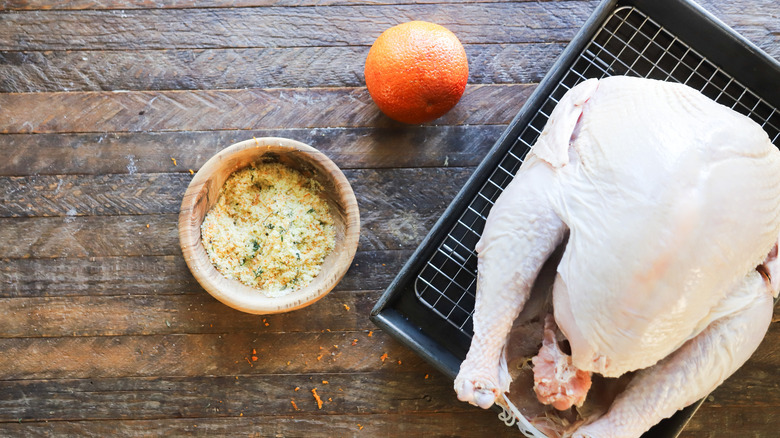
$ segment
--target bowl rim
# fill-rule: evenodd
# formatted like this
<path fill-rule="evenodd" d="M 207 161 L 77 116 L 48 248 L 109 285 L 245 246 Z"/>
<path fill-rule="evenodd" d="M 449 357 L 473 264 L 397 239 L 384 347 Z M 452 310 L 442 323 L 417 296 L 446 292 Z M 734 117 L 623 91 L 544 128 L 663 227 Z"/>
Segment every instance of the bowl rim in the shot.
<path fill-rule="evenodd" d="M 212 296 L 229 307 L 252 314 L 268 314 L 288 312 L 305 307 L 319 300 L 329 293 L 348 271 L 357 249 L 360 231 L 360 221 L 357 201 L 351 186 L 339 167 L 323 153 L 311 146 L 295 140 L 279 137 L 251 138 L 233 144 L 215 154 L 195 173 L 183 196 L 178 219 L 178 231 L 181 250 L 189 270 L 201 286 Z M 206 184 L 226 159 L 250 149 L 258 149 L 258 159 L 268 152 L 294 153 L 305 156 L 307 161 L 316 163 L 334 181 L 339 199 L 344 208 L 345 228 L 342 247 L 338 254 L 332 270 L 320 272 L 317 277 L 326 275 L 319 287 L 314 287 L 314 281 L 305 287 L 280 297 L 267 297 L 256 288 L 250 287 L 236 280 L 230 279 L 218 272 L 209 259 L 201 240 L 200 226 L 203 219 L 198 219 L 195 211 L 200 203 L 210 201 Z M 238 167 L 232 173 L 245 167 Z"/>

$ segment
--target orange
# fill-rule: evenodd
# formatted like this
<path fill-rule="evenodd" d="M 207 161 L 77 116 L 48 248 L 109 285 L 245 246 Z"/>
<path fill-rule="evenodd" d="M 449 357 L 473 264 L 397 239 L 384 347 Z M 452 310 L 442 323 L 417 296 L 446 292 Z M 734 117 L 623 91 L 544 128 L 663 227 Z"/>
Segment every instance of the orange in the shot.
<path fill-rule="evenodd" d="M 457 104 L 464 92 L 468 77 L 468 64 L 464 48 L 456 36 L 443 26 L 423 21 L 412 21 L 386 29 L 374 43 L 368 53 L 364 71 L 367 89 L 372 98 L 381 111 L 394 120 L 410 124 L 424 123 L 442 116 Z"/>

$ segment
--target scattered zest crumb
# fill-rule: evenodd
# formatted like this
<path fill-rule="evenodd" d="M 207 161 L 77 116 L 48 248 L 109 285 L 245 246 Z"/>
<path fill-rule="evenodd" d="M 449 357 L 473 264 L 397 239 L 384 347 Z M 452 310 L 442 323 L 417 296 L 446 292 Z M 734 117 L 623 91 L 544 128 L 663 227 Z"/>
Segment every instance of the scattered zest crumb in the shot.
<path fill-rule="evenodd" d="M 329 384 L 329 381 L 325 380 L 322 380 L 322 383 L 325 384 Z"/>
<path fill-rule="evenodd" d="M 294 391 L 297 391 L 295 392 L 299 391 L 300 387 L 295 387 Z"/>
<path fill-rule="evenodd" d="M 254 135 L 253 138 L 255 141 L 256 145 L 258 145 L 259 147 L 259 143 L 256 137 Z"/>
<path fill-rule="evenodd" d="M 368 336 L 368 337 L 372 337 L 373 335 L 373 331 L 369 331 Z"/>
<path fill-rule="evenodd" d="M 321 409 L 323 403 L 320 397 L 317 393 L 317 389 L 315 388 L 314 387 L 311 391 L 317 403 L 318 407 L 318 409 Z"/>
<path fill-rule="evenodd" d="M 384 363 L 387 358 L 388 358 L 388 354 L 386 353 L 384 353 L 380 358 L 383 363 Z"/>
<path fill-rule="evenodd" d="M 297 405 L 294 400 L 291 400 L 291 403 L 295 411 L 299 411 L 299 409 Z"/>
<path fill-rule="evenodd" d="M 323 355 L 324 354 L 321 354 L 317 356 L 317 360 L 320 361 L 322 359 Z"/>
<path fill-rule="evenodd" d="M 252 356 L 251 358 L 253 362 L 257 361 L 258 359 L 258 357 L 256 356 Z"/>
<path fill-rule="evenodd" d="M 350 345 L 355 346 L 357 344 L 358 340 L 359 339 L 353 339 L 352 344 Z"/>
<path fill-rule="evenodd" d="M 149 228 L 150 226 L 150 224 L 146 224 L 146 228 Z"/>
<path fill-rule="evenodd" d="M 194 175 L 195 172 L 191 169 L 188 169 L 188 170 L 192 176 L 193 175 Z"/>
<path fill-rule="evenodd" d="M 346 304 L 343 304 L 344 308 L 348 311 L 350 311 L 350 307 Z"/>
<path fill-rule="evenodd" d="M 397 362 L 398 365 L 401 365 L 402 363 L 401 359 L 400 361 L 399 359 Z"/>
<path fill-rule="evenodd" d="M 429 378 L 429 374 L 425 374 L 424 378 L 427 379 Z"/>
<path fill-rule="evenodd" d="M 173 161 L 174 166 L 177 166 L 177 162 L 175 158 L 171 157 L 172 163 Z"/>
<path fill-rule="evenodd" d="M 359 430 L 362 430 L 363 428 L 364 427 L 360 424 L 357 424 Z"/>

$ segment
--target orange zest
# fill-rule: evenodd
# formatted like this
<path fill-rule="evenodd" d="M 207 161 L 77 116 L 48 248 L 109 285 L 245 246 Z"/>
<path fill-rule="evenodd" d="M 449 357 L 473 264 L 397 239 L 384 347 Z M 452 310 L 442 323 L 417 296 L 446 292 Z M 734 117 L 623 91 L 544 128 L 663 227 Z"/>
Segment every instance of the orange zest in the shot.
<path fill-rule="evenodd" d="M 319 395 L 318 395 L 316 387 L 315 389 L 314 387 L 311 391 L 313 395 L 318 406 L 318 409 L 321 409 L 323 404 L 323 402 Z"/>

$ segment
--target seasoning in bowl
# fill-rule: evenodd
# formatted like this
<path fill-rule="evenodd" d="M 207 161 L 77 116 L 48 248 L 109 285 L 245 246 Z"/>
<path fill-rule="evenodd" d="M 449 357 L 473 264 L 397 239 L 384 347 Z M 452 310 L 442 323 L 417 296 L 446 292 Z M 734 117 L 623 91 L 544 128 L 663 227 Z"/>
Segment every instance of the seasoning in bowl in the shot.
<path fill-rule="evenodd" d="M 206 215 L 201 226 L 202 241 L 211 262 L 222 275 L 258 289 L 271 298 L 284 296 L 309 284 L 320 271 L 324 259 L 333 250 L 335 243 L 334 221 L 327 203 L 319 194 L 322 189 L 316 181 L 280 163 L 258 163 L 232 173 L 223 185 L 217 202 Z"/>

